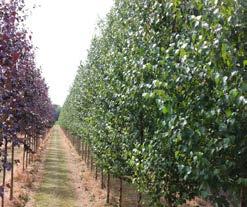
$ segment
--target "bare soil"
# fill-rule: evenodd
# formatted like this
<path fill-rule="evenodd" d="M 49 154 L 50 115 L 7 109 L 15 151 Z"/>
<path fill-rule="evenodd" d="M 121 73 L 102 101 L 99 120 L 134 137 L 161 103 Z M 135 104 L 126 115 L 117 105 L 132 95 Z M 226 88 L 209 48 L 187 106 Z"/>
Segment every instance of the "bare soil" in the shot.
<path fill-rule="evenodd" d="M 29 196 L 29 202 L 24 206 L 29 207 L 70 207 L 101 207 L 105 206 L 106 194 L 105 190 L 101 190 L 99 184 L 94 179 L 92 175 L 87 168 L 85 164 L 61 129 L 56 125 L 52 130 L 52 134 L 45 152 L 41 161 L 38 172 L 36 175 L 38 178 L 31 189 Z"/>
<path fill-rule="evenodd" d="M 79 207 L 101 207 L 106 206 L 106 191 L 101 189 L 100 186 L 99 182 L 97 182 L 94 178 L 94 177 L 90 171 L 87 167 L 85 163 L 82 159 L 78 154 L 67 137 L 66 136 L 60 128 L 59 132 L 62 139 L 62 142 L 65 148 L 68 153 L 67 155 L 70 162 L 68 162 L 68 166 L 70 170 L 72 179 L 72 183 L 76 190 L 77 200 L 78 204 L 79 202 Z"/>

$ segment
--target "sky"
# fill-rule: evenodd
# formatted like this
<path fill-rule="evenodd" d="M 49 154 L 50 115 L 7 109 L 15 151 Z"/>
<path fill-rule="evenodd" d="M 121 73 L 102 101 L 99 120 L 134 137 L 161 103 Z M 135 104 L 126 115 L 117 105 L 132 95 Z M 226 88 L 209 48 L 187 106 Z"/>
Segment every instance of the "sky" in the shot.
<path fill-rule="evenodd" d="M 33 34 L 32 33 L 32 38 L 34 46 L 37 47 L 36 56 L 37 65 L 41 67 L 43 77 L 44 77 L 49 88 L 49 94 L 53 103 L 58 104 L 62 106 L 69 92 L 69 90 L 72 85 L 79 65 L 81 61 L 85 61 L 87 56 L 87 49 L 89 49 L 90 43 L 95 31 L 96 26 L 99 19 L 104 17 L 109 11 L 113 4 L 113 0 L 26 0 L 27 5 L 30 9 L 35 4 L 37 8 L 31 9 L 31 14 L 28 19 L 27 24 Z"/>

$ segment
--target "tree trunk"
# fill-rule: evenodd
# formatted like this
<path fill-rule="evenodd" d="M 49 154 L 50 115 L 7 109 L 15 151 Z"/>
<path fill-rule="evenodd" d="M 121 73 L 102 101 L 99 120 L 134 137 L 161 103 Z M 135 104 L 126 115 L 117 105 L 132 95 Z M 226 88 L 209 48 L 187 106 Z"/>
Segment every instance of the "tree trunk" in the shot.
<path fill-rule="evenodd" d="M 87 166 L 89 169 L 90 159 L 90 148 L 88 143 L 87 148 L 88 152 L 87 153 Z"/>
<path fill-rule="evenodd" d="M 123 188 L 122 183 L 122 179 L 120 176 L 120 182 L 119 195 L 119 207 L 122 207 L 122 194 Z"/>
<path fill-rule="evenodd" d="M 32 148 L 31 137 L 29 137 L 29 151 L 28 156 L 29 154 L 28 158 L 28 162 L 30 166 L 31 163 L 31 151 L 30 151 Z"/>
<path fill-rule="evenodd" d="M 242 187 L 241 192 L 241 205 L 239 206 L 243 207 L 247 207 L 247 187 Z"/>
<path fill-rule="evenodd" d="M 83 161 L 84 155 L 84 143 L 82 139 L 82 150 L 81 157 Z"/>
<path fill-rule="evenodd" d="M 138 200 L 137 207 L 141 207 L 142 205 L 141 206 L 142 197 L 142 193 L 139 192 L 138 195 Z"/>
<path fill-rule="evenodd" d="M 10 200 L 14 199 L 13 198 L 13 194 L 14 182 L 14 145 L 12 141 L 11 154 L 11 165 L 12 163 L 11 172 L 11 180 L 10 195 Z"/>
<path fill-rule="evenodd" d="M 7 160 L 7 146 L 8 142 L 7 144 L 7 139 L 3 139 L 5 140 L 4 151 L 4 164 L 8 161 Z M 2 186 L 4 187 L 5 186 L 6 174 L 6 169 L 5 165 L 4 165 L 3 170 L 3 175 Z"/>
<path fill-rule="evenodd" d="M 101 169 L 101 188 L 104 189 L 104 176 L 103 169 Z"/>
<path fill-rule="evenodd" d="M 108 171 L 107 176 L 107 198 L 106 203 L 109 204 L 110 202 L 110 174 Z"/>
<path fill-rule="evenodd" d="M 28 159 L 29 149 L 28 145 L 29 147 L 28 143 L 28 139 L 26 142 L 26 154 L 25 163 L 26 161 L 25 166 L 26 164 L 25 168 L 27 169 L 28 165 Z"/>
<path fill-rule="evenodd" d="M 4 207 L 4 195 L 2 195 L 1 206 L 2 207 Z"/>
<path fill-rule="evenodd" d="M 23 150 L 23 154 L 22 167 L 23 172 L 25 169 L 25 154 L 26 150 L 25 143 L 25 139 L 24 141 Z"/>
<path fill-rule="evenodd" d="M 79 140 L 79 155 L 82 155 L 82 142 L 83 141 Z"/>
<path fill-rule="evenodd" d="M 31 154 L 31 160 L 33 163 L 34 159 L 34 154 L 32 153 L 35 151 L 34 146 L 34 139 L 36 138 L 32 138 L 31 141 L 32 151 L 33 151 Z"/>
<path fill-rule="evenodd" d="M 80 154 L 80 141 L 78 137 L 77 138 L 77 153 Z"/>
<path fill-rule="evenodd" d="M 7 139 L 4 139 L 5 142 L 4 147 L 4 163 L 8 162 L 7 161 Z M 5 187 L 6 173 L 6 168 L 4 165 L 3 170 L 3 175 L 2 182 L 2 186 L 4 189 L 5 191 Z M 2 207 L 4 207 L 4 193 L 3 191 L 2 200 Z"/>
<path fill-rule="evenodd" d="M 91 173 L 93 170 L 93 163 L 94 165 L 93 160 L 93 156 L 91 152 Z"/>
<path fill-rule="evenodd" d="M 88 153 L 87 148 L 87 143 L 85 143 L 85 161 L 87 164 L 87 151 Z"/>
<path fill-rule="evenodd" d="M 95 166 L 95 177 L 96 181 L 98 177 L 98 168 L 96 164 Z"/>

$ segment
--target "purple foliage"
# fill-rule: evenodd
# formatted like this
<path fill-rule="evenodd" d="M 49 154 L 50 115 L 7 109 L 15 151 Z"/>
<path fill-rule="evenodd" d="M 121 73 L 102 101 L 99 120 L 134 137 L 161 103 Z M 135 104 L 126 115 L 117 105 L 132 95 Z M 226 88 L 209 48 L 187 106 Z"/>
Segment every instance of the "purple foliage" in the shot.
<path fill-rule="evenodd" d="M 53 124 L 53 108 L 50 100 L 48 96 L 48 88 L 40 72 L 35 63 L 35 58 L 34 49 L 31 41 L 31 37 L 23 23 L 25 19 L 25 14 L 23 13 L 24 1 L 20 0 L 13 0 L 8 3 L 4 1 L 0 1 L 0 148 L 7 147 L 3 144 L 9 142 L 14 144 L 15 146 L 22 142 L 17 139 L 18 135 L 27 135 L 36 138 L 43 136 L 48 128 Z M 2 162 L 1 166 L 8 170 L 11 170 L 11 163 L 7 163 L 7 155 L 2 148 L 0 155 Z M 0 196 L 2 191 L 0 187 Z"/>

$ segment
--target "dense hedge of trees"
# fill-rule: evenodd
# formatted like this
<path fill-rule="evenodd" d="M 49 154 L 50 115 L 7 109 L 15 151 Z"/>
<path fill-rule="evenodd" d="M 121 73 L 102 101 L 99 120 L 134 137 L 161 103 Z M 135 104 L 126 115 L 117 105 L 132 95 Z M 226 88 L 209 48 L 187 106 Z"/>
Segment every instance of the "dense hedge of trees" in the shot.
<path fill-rule="evenodd" d="M 116 0 L 114 5 L 106 19 L 99 24 L 99 34 L 93 38 L 87 61 L 80 66 L 73 86 L 62 109 L 59 122 L 63 128 L 86 141 L 91 147 L 98 166 L 118 177 L 129 176 L 141 192 L 148 193 L 152 198 L 152 206 L 161 206 L 161 198 L 165 199 L 167 206 L 176 206 L 196 196 L 201 196 L 220 206 L 235 205 L 246 206 L 247 184 L 247 145 L 246 122 L 247 118 L 246 47 L 246 32 L 247 6 L 245 1 L 241 0 L 216 1 L 208 0 L 190 0 L 186 1 L 174 0 Z"/>
<path fill-rule="evenodd" d="M 0 195 L 2 198 L 2 207 L 4 204 L 4 194 L 6 183 L 5 184 L 6 171 L 11 171 L 10 196 L 11 200 L 13 197 L 13 173 L 14 163 L 20 162 L 14 158 L 14 148 L 20 145 L 24 145 L 24 155 L 36 152 L 38 144 L 38 138 L 41 138 L 46 132 L 48 128 L 52 126 L 53 119 L 52 115 L 53 109 L 51 102 L 48 96 L 48 89 L 40 72 L 35 63 L 34 49 L 31 41 L 31 37 L 24 24 L 25 19 L 24 6 L 24 1 L 14 0 L 9 1 L 1 1 L 0 4 L 0 143 L 1 151 L 0 155 L 1 161 L 1 170 L 3 174 L 3 181 L 0 187 Z M 11 145 L 11 151 L 7 150 Z M 11 159 L 9 159 L 9 154 L 11 154 Z"/>

